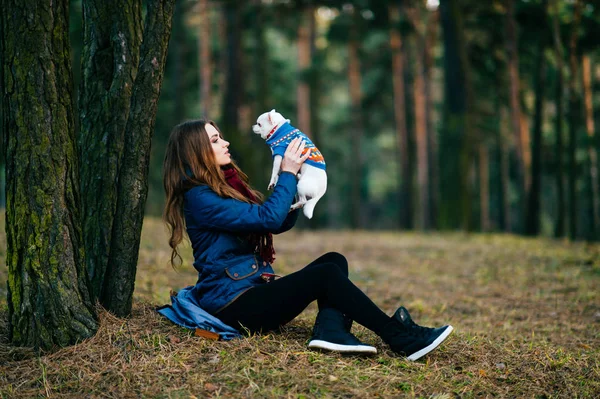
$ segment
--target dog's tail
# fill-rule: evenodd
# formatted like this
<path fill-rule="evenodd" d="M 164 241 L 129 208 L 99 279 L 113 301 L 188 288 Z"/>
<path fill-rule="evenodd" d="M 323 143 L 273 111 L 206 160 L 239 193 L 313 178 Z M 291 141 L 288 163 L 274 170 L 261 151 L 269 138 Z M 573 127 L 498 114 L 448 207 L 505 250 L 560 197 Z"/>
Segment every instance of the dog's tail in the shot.
<path fill-rule="evenodd" d="M 320 198 L 312 198 L 305 203 L 303 207 L 303 212 L 305 216 L 309 219 L 311 219 L 313 215 L 314 209 L 316 205 Z"/>

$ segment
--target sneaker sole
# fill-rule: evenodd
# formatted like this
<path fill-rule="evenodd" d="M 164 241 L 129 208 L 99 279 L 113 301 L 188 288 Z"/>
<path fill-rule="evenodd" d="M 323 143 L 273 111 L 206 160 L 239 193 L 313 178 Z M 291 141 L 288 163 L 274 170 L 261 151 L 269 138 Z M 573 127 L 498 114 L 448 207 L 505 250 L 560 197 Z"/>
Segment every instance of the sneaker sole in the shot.
<path fill-rule="evenodd" d="M 432 351 L 437 347 L 451 334 L 453 330 L 453 326 L 448 326 L 440 336 L 428 346 L 408 356 L 408 360 L 415 361 Z"/>
<path fill-rule="evenodd" d="M 313 340 L 308 343 L 308 348 L 315 349 L 320 349 L 338 352 L 345 353 L 361 353 L 376 354 L 378 350 L 374 347 L 366 345 L 342 345 L 329 342 L 321 340 Z"/>

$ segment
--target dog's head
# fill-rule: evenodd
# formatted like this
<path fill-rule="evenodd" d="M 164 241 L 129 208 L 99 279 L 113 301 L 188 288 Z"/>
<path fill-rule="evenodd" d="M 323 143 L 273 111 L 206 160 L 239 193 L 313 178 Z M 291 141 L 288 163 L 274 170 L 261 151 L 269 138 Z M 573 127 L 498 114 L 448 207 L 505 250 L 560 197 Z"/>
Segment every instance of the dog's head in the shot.
<path fill-rule="evenodd" d="M 258 134 L 265 140 L 269 138 L 277 129 L 281 125 L 286 122 L 290 121 L 286 119 L 274 109 L 269 112 L 264 113 L 257 118 L 257 124 L 252 127 L 254 133 Z"/>

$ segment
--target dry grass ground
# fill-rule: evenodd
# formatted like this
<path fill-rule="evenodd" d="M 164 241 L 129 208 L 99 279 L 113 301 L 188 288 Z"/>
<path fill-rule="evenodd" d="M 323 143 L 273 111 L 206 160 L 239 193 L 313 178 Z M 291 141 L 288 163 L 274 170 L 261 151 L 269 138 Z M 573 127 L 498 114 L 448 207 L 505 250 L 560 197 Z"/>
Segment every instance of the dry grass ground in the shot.
<path fill-rule="evenodd" d="M 178 271 L 170 270 L 164 228 L 157 219 L 146 219 L 142 240 L 133 316 L 124 320 L 100 311 L 101 327 L 96 336 L 75 346 L 40 356 L 6 345 L 6 325 L 0 325 L 0 397 L 104 397 L 115 398 L 152 397 L 174 398 L 227 397 L 422 397 L 450 398 L 488 397 L 593 398 L 600 396 L 600 246 L 502 235 L 423 234 L 359 232 L 290 232 L 276 238 L 278 272 L 291 273 L 324 252 L 337 251 L 349 257 L 352 280 L 390 315 L 402 303 L 422 325 L 454 324 L 456 331 L 440 348 L 416 363 L 393 355 L 375 334 L 356 325 L 352 331 L 364 341 L 378 347 L 379 354 L 372 357 L 351 357 L 307 351 L 306 344 L 316 312 L 314 304 L 281 332 L 226 342 L 215 342 L 194 337 L 189 331 L 170 324 L 153 310 L 156 306 L 167 303 L 169 290 L 195 283 L 189 248 L 185 249 L 184 267 Z M 0 279 L 6 282 L 5 237 L 0 236 Z M 0 307 L 5 310 L 5 286 L 0 287 Z"/>

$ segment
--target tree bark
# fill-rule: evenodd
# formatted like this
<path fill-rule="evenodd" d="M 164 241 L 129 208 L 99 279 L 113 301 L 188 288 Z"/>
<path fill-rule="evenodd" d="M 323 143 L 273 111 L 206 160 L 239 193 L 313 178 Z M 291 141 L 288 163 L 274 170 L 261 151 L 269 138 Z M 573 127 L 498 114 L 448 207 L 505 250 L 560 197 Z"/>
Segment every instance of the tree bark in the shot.
<path fill-rule="evenodd" d="M 394 112 L 399 160 L 399 187 L 400 199 L 399 203 L 400 219 L 400 228 L 411 229 L 413 224 L 412 218 L 413 214 L 412 195 L 412 181 L 411 170 L 409 162 L 408 145 L 408 133 L 406 117 L 405 91 L 404 76 L 404 66 L 405 52 L 398 26 L 400 18 L 400 10 L 398 4 L 393 4 L 389 6 L 389 12 L 391 25 L 390 32 L 390 44 L 392 55 L 392 73 L 394 100 Z"/>
<path fill-rule="evenodd" d="M 577 133 L 579 122 L 579 112 L 577 92 L 577 77 L 578 71 L 577 58 L 577 46 L 579 25 L 581 20 L 582 4 L 581 0 L 575 0 L 575 7 L 574 16 L 569 44 L 569 62 L 570 66 L 569 85 L 569 116 L 568 127 L 569 125 L 568 167 L 569 219 L 569 238 L 572 240 L 576 239 L 578 234 L 577 229 L 577 163 L 576 159 Z"/>
<path fill-rule="evenodd" d="M 68 1 L 25 1 L 7 0 L 2 3 L 2 12 L 3 96 L 3 130 L 7 136 L 6 157 L 7 184 L 6 237 L 7 243 L 9 339 L 15 345 L 46 349 L 73 344 L 94 334 L 98 327 L 87 277 L 81 227 L 79 184 L 79 167 L 75 143 L 71 54 L 69 40 Z"/>
<path fill-rule="evenodd" d="M 535 80 L 535 103 L 533 132 L 532 153 L 531 178 L 531 185 L 528 193 L 527 204 L 525 230 L 525 234 L 534 236 L 539 234 L 540 226 L 540 205 L 542 170 L 541 160 L 542 140 L 542 132 L 545 79 L 545 56 L 544 52 L 546 41 L 544 30 L 539 33 L 538 44 L 538 53 L 536 57 Z M 546 15 L 546 7 L 544 1 L 544 15 Z"/>
<path fill-rule="evenodd" d="M 560 28 L 558 20 L 558 0 L 553 1 L 553 32 L 554 50 L 556 58 L 556 75 L 555 98 L 556 113 L 555 124 L 555 132 L 556 136 L 555 145 L 555 151 L 556 157 L 555 161 L 557 200 L 557 212 L 554 230 L 554 237 L 564 237 L 566 228 L 566 206 L 564 186 L 564 169 L 563 154 L 564 150 L 563 137 L 563 80 L 563 47 L 560 35 Z"/>
<path fill-rule="evenodd" d="M 94 298 L 101 298 L 110 252 L 113 224 L 116 208 L 118 179 L 122 156 L 125 131 L 138 64 L 142 32 L 142 12 L 140 0 L 130 0 L 118 2 L 101 0 L 83 0 L 84 36 L 84 46 L 82 54 L 82 81 L 79 100 L 80 112 L 80 124 L 79 151 L 81 159 L 81 180 L 83 228 L 87 268 L 91 281 Z"/>
<path fill-rule="evenodd" d="M 589 54 L 585 54 L 582 58 L 582 63 L 583 85 L 585 110 L 586 130 L 588 137 L 588 149 L 590 182 L 592 197 L 591 201 L 592 205 L 592 211 L 593 229 L 592 234 L 593 238 L 597 238 L 600 225 L 600 193 L 598 177 L 598 158 L 595 144 L 595 133 L 592 94 L 591 62 Z"/>
<path fill-rule="evenodd" d="M 169 41 L 175 0 L 149 0 L 144 30 L 144 39 L 141 50 L 141 58 L 131 102 L 130 113 L 126 127 L 125 146 L 122 165 L 119 171 L 118 187 L 117 216 L 113 225 L 110 256 L 101 303 L 118 316 L 128 316 L 131 311 L 139 248 L 145 206 L 148 190 L 148 171 L 152 136 L 154 131 L 155 120 Z"/>

